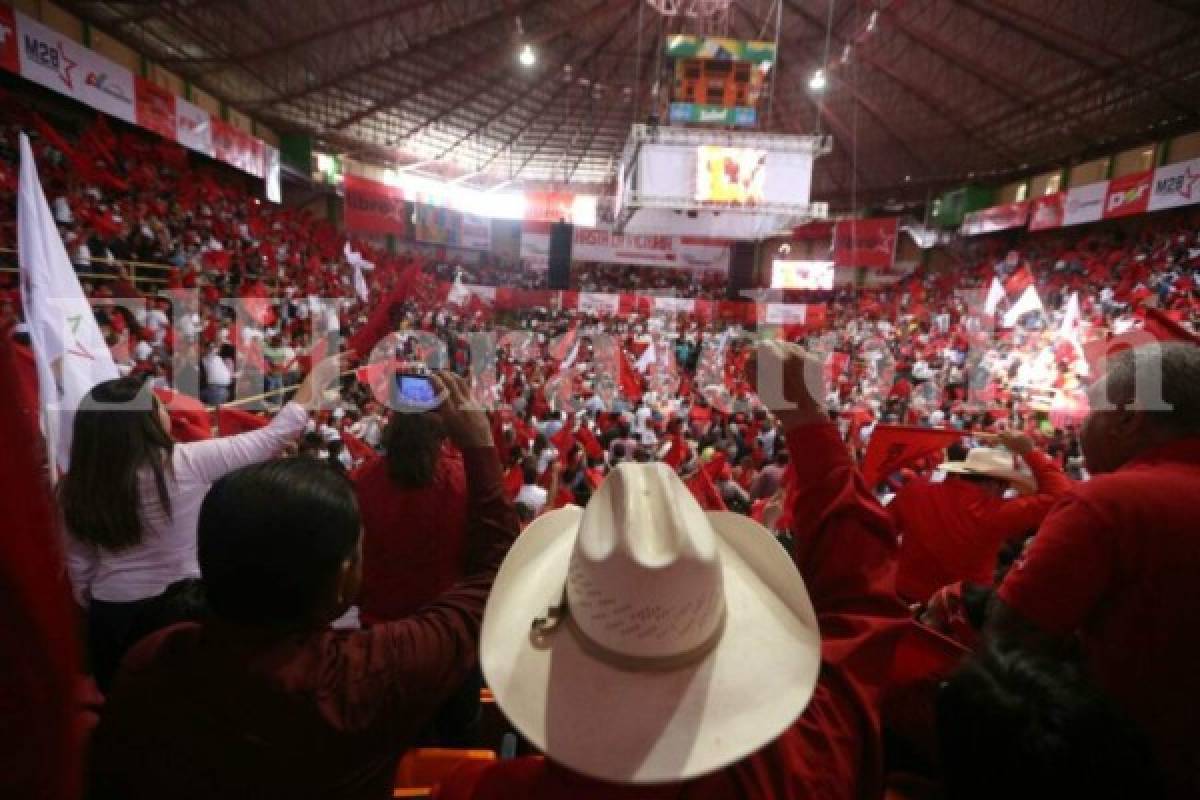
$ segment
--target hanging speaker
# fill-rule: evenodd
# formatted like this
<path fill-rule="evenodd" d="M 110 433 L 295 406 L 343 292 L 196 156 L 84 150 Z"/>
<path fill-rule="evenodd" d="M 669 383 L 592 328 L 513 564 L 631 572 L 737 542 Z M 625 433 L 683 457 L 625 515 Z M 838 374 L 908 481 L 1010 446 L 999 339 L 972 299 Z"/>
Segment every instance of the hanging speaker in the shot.
<path fill-rule="evenodd" d="M 548 288 L 552 290 L 565 290 L 569 288 L 569 279 L 573 234 L 573 225 L 560 222 L 551 227 L 548 264 Z"/>
<path fill-rule="evenodd" d="M 737 241 L 732 245 L 727 295 L 728 299 L 735 300 L 742 299 L 741 291 L 756 288 L 754 282 L 756 247 L 754 242 Z"/>

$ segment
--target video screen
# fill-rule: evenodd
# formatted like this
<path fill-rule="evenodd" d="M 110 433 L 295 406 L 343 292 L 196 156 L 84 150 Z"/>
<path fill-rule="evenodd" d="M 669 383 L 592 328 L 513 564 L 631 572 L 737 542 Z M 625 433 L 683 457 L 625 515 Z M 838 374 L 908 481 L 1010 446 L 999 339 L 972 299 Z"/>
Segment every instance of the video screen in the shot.
<path fill-rule="evenodd" d="M 834 280 L 834 261 L 794 260 L 775 259 L 772 268 L 771 289 L 828 290 L 833 288 Z"/>
<path fill-rule="evenodd" d="M 697 148 L 697 177 L 696 198 L 697 202 L 720 204 L 753 205 L 763 203 L 765 196 L 765 186 L 767 150 L 702 145 Z"/>

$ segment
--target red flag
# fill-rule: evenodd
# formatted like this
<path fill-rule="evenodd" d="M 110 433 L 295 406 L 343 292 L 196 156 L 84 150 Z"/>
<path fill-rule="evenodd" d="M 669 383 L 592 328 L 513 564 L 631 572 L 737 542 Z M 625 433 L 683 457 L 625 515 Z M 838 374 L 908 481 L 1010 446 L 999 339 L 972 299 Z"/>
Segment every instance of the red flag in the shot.
<path fill-rule="evenodd" d="M 728 510 L 718 490 L 705 469 L 701 468 L 684 481 L 702 508 L 707 511 L 723 511 Z"/>
<path fill-rule="evenodd" d="M 871 436 L 861 469 L 862 474 L 868 485 L 874 486 L 895 471 L 919 459 L 942 450 L 959 439 L 963 434 L 955 430 L 888 425 L 876 425 Z"/>
<path fill-rule="evenodd" d="M 4 623 L 0 628 L 0 685 L 6 686 L 0 706 L 6 729 L 18 734 L 9 738 L 0 760 L 9 796 L 64 798 L 79 794 L 81 743 L 76 696 L 80 678 L 76 614 L 72 606 L 49 487 L 45 479 L 44 448 L 37 430 L 37 405 L 26 405 L 12 345 L 0 342 L 0 394 L 10 405 L 0 416 L 0 438 L 8 450 L 0 463 L 0 482 L 6 507 L 4 535 L 0 537 L 0 585 L 4 599 Z"/>
<path fill-rule="evenodd" d="M 396 285 L 388 295 L 382 299 L 370 314 L 367 321 L 347 342 L 347 349 L 354 351 L 361 358 L 365 359 L 369 357 L 372 350 L 379 341 L 392 332 L 391 311 L 394 305 L 405 301 L 415 288 L 420 274 L 420 267 L 414 262 L 400 276 Z"/>
<path fill-rule="evenodd" d="M 264 417 L 238 408 L 222 406 L 217 409 L 217 425 L 219 435 L 224 436 L 261 429 L 267 425 L 269 421 Z"/>
<path fill-rule="evenodd" d="M 667 453 L 663 456 L 663 462 L 676 469 L 686 461 L 688 450 L 688 446 L 684 438 L 681 434 L 676 433 L 668 437 L 671 446 Z"/>
<path fill-rule="evenodd" d="M 504 488 L 510 500 L 514 500 L 524 484 L 523 471 L 519 464 L 511 467 L 506 474 L 504 480 Z"/>
<path fill-rule="evenodd" d="M 575 437 L 583 446 L 589 458 L 600 459 L 604 457 L 604 449 L 591 430 L 586 425 L 582 425 L 575 433 Z"/>
<path fill-rule="evenodd" d="M 1022 265 L 1005 281 L 1004 286 L 1006 294 L 1010 297 L 1018 295 L 1034 283 L 1033 276 L 1027 265 Z"/>
<path fill-rule="evenodd" d="M 617 354 L 619 374 L 619 383 L 621 392 L 629 402 L 636 403 L 642 398 L 641 379 L 636 375 L 624 352 L 619 350 Z"/>
<path fill-rule="evenodd" d="M 573 449 L 576 439 L 570 428 L 570 423 L 565 423 L 557 433 L 550 437 L 550 441 L 554 446 L 558 452 L 558 456 L 560 461 L 564 466 L 568 464 L 568 459 Z"/>
<path fill-rule="evenodd" d="M 346 431 L 341 432 L 342 439 L 347 451 L 355 462 L 368 463 L 379 457 L 378 453 L 357 436 Z"/>
<path fill-rule="evenodd" d="M 211 438 L 211 423 L 208 409 L 195 398 L 177 391 L 168 389 L 155 389 L 155 394 L 161 403 L 167 408 L 171 421 L 171 437 L 179 442 L 193 442 Z"/>
<path fill-rule="evenodd" d="M 562 362 L 569 356 L 575 345 L 577 339 L 578 331 L 577 326 L 572 326 L 563 336 L 551 344 L 548 351 L 550 356 L 557 361 Z"/>
<path fill-rule="evenodd" d="M 587 469 L 585 472 L 585 477 L 592 491 L 596 491 L 600 486 L 604 479 L 605 475 L 601 467 Z"/>
<path fill-rule="evenodd" d="M 574 493 L 562 486 L 553 500 L 552 506 L 552 510 L 556 510 L 568 505 L 575 503 Z"/>
<path fill-rule="evenodd" d="M 1083 355 L 1089 366 L 1091 379 L 1099 378 L 1104 372 L 1104 360 L 1112 357 L 1125 350 L 1147 344 L 1152 340 L 1162 343 L 1171 342 L 1182 342 L 1200 345 L 1200 335 L 1194 333 L 1158 309 L 1153 308 L 1143 311 L 1143 327 L 1106 339 L 1091 340 L 1083 343 Z"/>

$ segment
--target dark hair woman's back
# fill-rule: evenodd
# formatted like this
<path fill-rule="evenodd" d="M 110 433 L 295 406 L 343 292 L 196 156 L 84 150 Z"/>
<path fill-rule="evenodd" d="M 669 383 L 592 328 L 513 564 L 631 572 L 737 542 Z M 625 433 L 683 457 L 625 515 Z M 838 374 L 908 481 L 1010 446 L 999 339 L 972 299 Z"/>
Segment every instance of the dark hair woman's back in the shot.
<path fill-rule="evenodd" d="M 394 414 L 384 433 L 385 456 L 360 468 L 355 477 L 355 488 L 362 514 L 364 563 L 362 591 L 359 600 L 360 614 L 367 623 L 409 615 L 451 586 L 461 576 L 467 514 L 466 479 L 461 455 L 444 443 L 444 431 L 433 414 Z"/>
<path fill-rule="evenodd" d="M 148 466 L 154 475 L 158 499 L 169 515 L 170 503 L 167 480 L 174 441 L 160 423 L 151 391 L 137 378 L 122 378 L 97 384 L 85 397 L 75 415 L 69 469 L 59 485 L 59 498 L 68 530 L 78 539 L 112 551 L 127 549 L 141 543 L 142 533 L 139 512 L 139 471 Z"/>

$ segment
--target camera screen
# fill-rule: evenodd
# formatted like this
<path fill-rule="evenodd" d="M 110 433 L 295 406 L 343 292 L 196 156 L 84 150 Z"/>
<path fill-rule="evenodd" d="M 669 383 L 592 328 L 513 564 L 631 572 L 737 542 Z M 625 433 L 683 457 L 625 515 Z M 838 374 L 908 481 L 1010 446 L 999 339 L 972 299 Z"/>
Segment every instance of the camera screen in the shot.
<path fill-rule="evenodd" d="M 396 379 L 399 397 L 400 401 L 404 404 L 422 406 L 431 406 L 436 404 L 438 400 L 437 393 L 432 383 L 428 377 L 409 375 L 398 375 Z"/>

